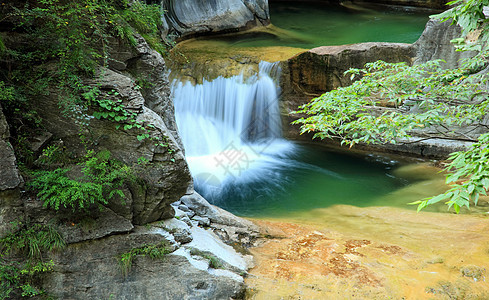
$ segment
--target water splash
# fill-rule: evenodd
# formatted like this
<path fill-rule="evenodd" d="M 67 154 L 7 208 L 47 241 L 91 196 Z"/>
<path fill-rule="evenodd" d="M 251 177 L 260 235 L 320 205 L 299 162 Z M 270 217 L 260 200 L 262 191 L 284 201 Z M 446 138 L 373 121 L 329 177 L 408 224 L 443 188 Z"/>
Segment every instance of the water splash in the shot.
<path fill-rule="evenodd" d="M 282 214 L 294 211 L 327 206 L 338 203 L 347 203 L 363 206 L 379 195 L 383 195 L 397 188 L 401 183 L 397 180 L 386 175 L 386 170 L 391 167 L 368 162 L 361 158 L 342 156 L 296 144 L 281 137 L 281 121 L 278 98 L 280 92 L 277 86 L 277 79 L 280 74 L 279 65 L 262 62 L 257 74 L 248 78 L 237 76 L 226 78 L 220 77 L 212 81 L 204 81 L 201 85 L 174 81 L 173 92 L 177 124 L 186 150 L 187 161 L 194 179 L 195 189 L 211 202 L 235 213 L 249 216 Z"/>

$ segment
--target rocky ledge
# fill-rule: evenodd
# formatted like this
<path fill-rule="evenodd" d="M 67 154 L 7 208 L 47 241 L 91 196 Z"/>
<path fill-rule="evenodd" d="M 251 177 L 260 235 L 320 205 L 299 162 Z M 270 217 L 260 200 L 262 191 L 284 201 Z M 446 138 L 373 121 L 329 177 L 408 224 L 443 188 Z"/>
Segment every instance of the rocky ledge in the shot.
<path fill-rule="evenodd" d="M 244 277 L 253 263 L 252 257 L 244 246 L 254 246 L 258 235 L 258 228 L 249 221 L 239 218 L 210 204 L 194 191 L 172 204 L 176 217 L 140 226 L 134 226 L 115 217 L 106 211 L 97 219 L 93 216 L 76 223 L 68 223 L 59 227 L 64 239 L 70 243 L 62 252 L 49 255 L 56 265 L 55 271 L 50 273 L 44 278 L 43 288 L 58 299 L 229 299 L 242 298 L 244 294 Z M 121 261 L 121 255 L 144 245 L 164 245 L 167 254 L 162 258 L 153 259 L 148 255 L 134 255 L 129 266 L 124 267 Z"/>

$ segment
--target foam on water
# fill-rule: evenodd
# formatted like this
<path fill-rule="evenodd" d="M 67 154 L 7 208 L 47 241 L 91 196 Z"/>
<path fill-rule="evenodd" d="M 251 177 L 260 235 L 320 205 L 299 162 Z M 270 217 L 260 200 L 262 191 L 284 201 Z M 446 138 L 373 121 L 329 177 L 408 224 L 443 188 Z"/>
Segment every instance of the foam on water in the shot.
<path fill-rule="evenodd" d="M 201 84 L 184 83 L 176 81 L 173 86 L 173 93 L 176 119 L 181 137 L 184 144 L 188 163 L 198 189 L 205 195 L 220 193 L 228 184 L 241 185 L 266 180 L 272 182 L 280 177 L 279 171 L 294 162 L 290 157 L 294 151 L 296 145 L 281 138 L 281 121 L 278 100 L 279 90 L 274 79 L 281 72 L 276 64 L 261 61 L 258 74 L 246 79 L 242 75 L 229 78 L 220 77 L 212 81 L 205 81 Z"/>

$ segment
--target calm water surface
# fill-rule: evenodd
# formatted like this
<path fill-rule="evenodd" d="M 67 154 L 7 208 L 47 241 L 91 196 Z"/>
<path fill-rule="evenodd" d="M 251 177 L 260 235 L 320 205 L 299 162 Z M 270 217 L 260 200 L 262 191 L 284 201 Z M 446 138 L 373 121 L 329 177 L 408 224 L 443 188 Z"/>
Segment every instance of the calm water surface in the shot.
<path fill-rule="evenodd" d="M 220 186 L 218 193 L 214 193 L 196 181 L 196 189 L 200 192 L 211 202 L 238 215 L 252 217 L 289 217 L 299 212 L 328 207 L 338 204 L 354 205 L 359 207 L 376 206 L 391 206 L 412 209 L 417 207 L 406 204 L 445 191 L 443 176 L 427 164 L 409 164 L 378 155 L 362 155 L 335 151 L 315 146 L 295 144 L 293 149 L 286 154 L 282 154 L 276 157 L 278 162 L 260 170 L 259 177 L 248 176 L 243 179 L 232 180 Z"/>
<path fill-rule="evenodd" d="M 286 46 L 302 48 L 312 48 L 327 45 L 338 45 L 365 42 L 396 42 L 411 43 L 417 40 L 423 31 L 430 14 L 437 13 L 435 11 L 405 7 L 369 6 L 345 6 L 312 2 L 310 3 L 270 3 L 270 11 L 272 23 L 280 34 L 275 34 L 264 32 L 249 33 L 241 36 L 230 36 L 219 38 L 236 47 L 279 46 Z"/>

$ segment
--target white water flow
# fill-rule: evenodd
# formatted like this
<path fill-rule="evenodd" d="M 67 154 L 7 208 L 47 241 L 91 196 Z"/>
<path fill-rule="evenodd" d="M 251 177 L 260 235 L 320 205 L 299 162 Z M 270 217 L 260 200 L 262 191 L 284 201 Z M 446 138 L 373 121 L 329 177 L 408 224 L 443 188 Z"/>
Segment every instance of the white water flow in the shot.
<path fill-rule="evenodd" d="M 273 184 L 274 180 L 279 185 L 280 169 L 291 163 L 288 157 L 296 145 L 281 138 L 281 121 L 278 100 L 279 90 L 271 74 L 279 74 L 278 65 L 261 61 L 258 74 L 246 79 L 242 75 L 229 78 L 220 77 L 211 81 L 205 81 L 201 84 L 184 83 L 176 81 L 173 86 L 173 93 L 177 125 L 185 148 L 188 163 L 197 188 L 202 193 L 212 198 L 211 194 L 220 193 L 226 185 L 242 185 L 264 180 Z"/>
<path fill-rule="evenodd" d="M 250 216 L 265 216 L 287 214 L 294 211 L 317 208 L 340 203 L 356 205 L 365 205 L 380 195 L 384 195 L 403 184 L 388 175 L 391 163 L 388 167 L 366 161 L 362 158 L 337 154 L 305 146 L 295 144 L 282 138 L 281 133 L 281 120 L 278 99 L 279 92 L 274 75 L 279 72 L 276 64 L 262 62 L 256 75 L 249 78 L 238 76 L 227 78 L 220 77 L 214 80 L 196 84 L 175 81 L 172 87 L 177 125 L 186 150 L 186 156 L 195 184 L 195 189 L 211 202 L 234 213 Z"/>

